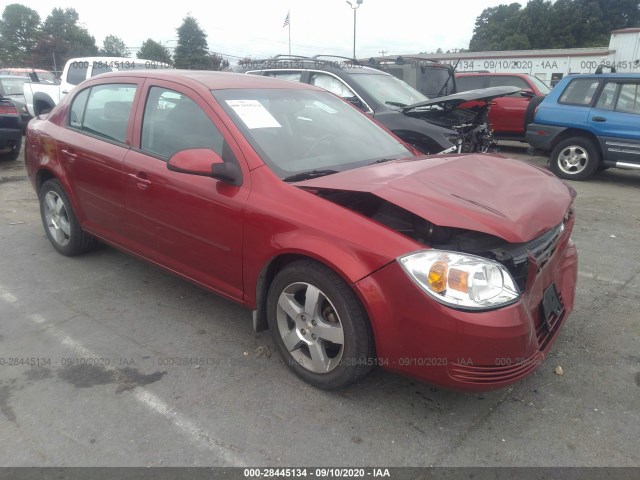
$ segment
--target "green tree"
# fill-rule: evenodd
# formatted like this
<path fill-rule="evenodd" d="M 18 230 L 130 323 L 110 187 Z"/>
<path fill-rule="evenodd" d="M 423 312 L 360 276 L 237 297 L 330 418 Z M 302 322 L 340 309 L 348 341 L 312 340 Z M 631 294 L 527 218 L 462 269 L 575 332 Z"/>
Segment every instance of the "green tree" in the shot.
<path fill-rule="evenodd" d="M 26 66 L 30 59 L 30 56 L 38 38 L 40 23 L 40 16 L 35 10 L 20 4 L 10 4 L 5 7 L 0 22 L 0 54 L 3 62 L 12 67 L 22 66 Z"/>
<path fill-rule="evenodd" d="M 517 3 L 513 3 L 509 5 L 501 5 L 485 9 L 476 20 L 474 31 L 469 47 L 470 51 L 491 50 L 509 50 L 509 45 L 505 40 L 512 34 L 518 32 L 518 22 L 521 5 Z"/>
<path fill-rule="evenodd" d="M 166 63 L 171 64 L 172 62 L 171 56 L 169 50 L 164 46 L 160 43 L 153 40 L 150 38 L 144 41 L 140 49 L 137 53 L 137 58 L 142 59 Z"/>
<path fill-rule="evenodd" d="M 121 38 L 114 35 L 108 35 L 103 42 L 103 47 L 99 53 L 104 56 L 121 57 L 129 57 L 130 53 L 125 43 Z"/>
<path fill-rule="evenodd" d="M 640 25 L 640 3 L 636 0 L 557 0 L 553 2 L 546 0 L 530 0 L 524 8 L 515 3 L 485 9 L 477 19 L 473 36 L 470 42 L 470 51 L 487 50 L 507 50 L 529 48 L 543 49 L 550 48 L 567 48 L 601 46 L 608 45 L 611 30 L 634 27 Z"/>
<path fill-rule="evenodd" d="M 98 50 L 94 37 L 83 27 L 78 24 L 79 16 L 75 9 L 71 8 L 64 9 L 54 8 L 41 27 L 41 34 L 34 49 L 34 67 L 48 69 L 60 69 L 69 58 L 98 55 Z"/>
<path fill-rule="evenodd" d="M 178 41 L 174 54 L 174 63 L 176 68 L 201 70 L 212 69 L 212 64 L 211 57 L 208 52 L 207 35 L 201 28 L 195 18 L 188 14 L 183 20 L 182 25 L 177 29 Z"/>

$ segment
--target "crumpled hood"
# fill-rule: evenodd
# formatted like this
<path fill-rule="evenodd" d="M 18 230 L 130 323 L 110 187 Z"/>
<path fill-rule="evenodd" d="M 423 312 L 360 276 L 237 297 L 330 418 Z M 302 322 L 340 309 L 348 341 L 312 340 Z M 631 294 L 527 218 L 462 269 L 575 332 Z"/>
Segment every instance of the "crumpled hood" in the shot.
<path fill-rule="evenodd" d="M 520 243 L 530 241 L 562 222 L 575 194 L 573 189 L 548 172 L 520 161 L 495 155 L 468 154 L 429 156 L 381 163 L 296 183 L 298 187 L 351 191 L 368 192 L 409 211 L 437 225 L 478 231 L 498 236 L 512 243 Z"/>

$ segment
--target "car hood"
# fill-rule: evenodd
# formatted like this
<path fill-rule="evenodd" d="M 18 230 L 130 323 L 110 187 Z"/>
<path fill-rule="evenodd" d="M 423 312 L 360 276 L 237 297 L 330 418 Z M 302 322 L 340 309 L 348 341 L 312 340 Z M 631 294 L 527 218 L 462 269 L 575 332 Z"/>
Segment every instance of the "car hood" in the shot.
<path fill-rule="evenodd" d="M 561 223 L 575 196 L 575 191 L 548 172 L 520 161 L 494 155 L 469 154 L 465 155 L 439 155 L 401 160 L 367 166 L 296 183 L 300 187 L 305 188 L 363 192 L 368 192 L 415 214 L 436 225 L 479 231 L 500 237 L 511 243 L 528 242 Z"/>
<path fill-rule="evenodd" d="M 466 91 L 447 96 L 435 98 L 413 104 L 402 108 L 402 112 L 407 112 L 416 108 L 431 106 L 454 106 L 471 101 L 488 101 L 495 98 L 510 95 L 521 90 L 520 88 L 508 86 L 500 86 Z"/>

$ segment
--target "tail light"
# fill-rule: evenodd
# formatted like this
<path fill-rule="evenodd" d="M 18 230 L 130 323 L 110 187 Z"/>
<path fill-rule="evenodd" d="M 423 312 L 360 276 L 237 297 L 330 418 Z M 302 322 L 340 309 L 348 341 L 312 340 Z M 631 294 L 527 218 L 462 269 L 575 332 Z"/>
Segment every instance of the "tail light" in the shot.
<path fill-rule="evenodd" d="M 14 105 L 12 104 L 0 104 L 0 114 L 7 115 L 18 115 L 18 111 Z"/>

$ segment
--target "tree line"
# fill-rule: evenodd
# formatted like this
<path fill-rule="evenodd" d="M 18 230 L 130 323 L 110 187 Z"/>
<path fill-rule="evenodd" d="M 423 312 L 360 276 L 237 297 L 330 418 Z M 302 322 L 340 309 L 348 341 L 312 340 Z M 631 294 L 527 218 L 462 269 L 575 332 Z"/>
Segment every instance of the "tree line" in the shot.
<path fill-rule="evenodd" d="M 611 31 L 616 29 L 640 27 L 640 2 L 636 0 L 558 0 L 554 2 L 546 0 L 529 0 L 524 9 L 520 3 L 505 4 L 485 9 L 476 20 L 474 31 L 469 47 L 471 51 L 516 50 L 590 47 L 608 45 Z"/>
<path fill-rule="evenodd" d="M 43 22 L 38 12 L 24 5 L 18 4 L 10 4 L 4 8 L 0 22 L 0 67 L 16 67 L 39 68 L 47 70 L 61 70 L 68 59 L 76 57 L 97 56 L 129 57 L 130 53 L 124 41 L 116 35 L 106 35 L 102 48 L 98 48 L 94 37 L 79 22 L 79 15 L 74 8 L 54 8 Z M 173 55 L 165 45 L 150 38 L 145 40 L 136 54 L 138 58 L 171 64 L 177 68 L 194 69 L 219 70 L 229 66 L 228 61 L 218 54 L 209 52 L 206 34 L 193 16 L 187 15 L 180 26 L 176 29 L 178 38 Z"/>

